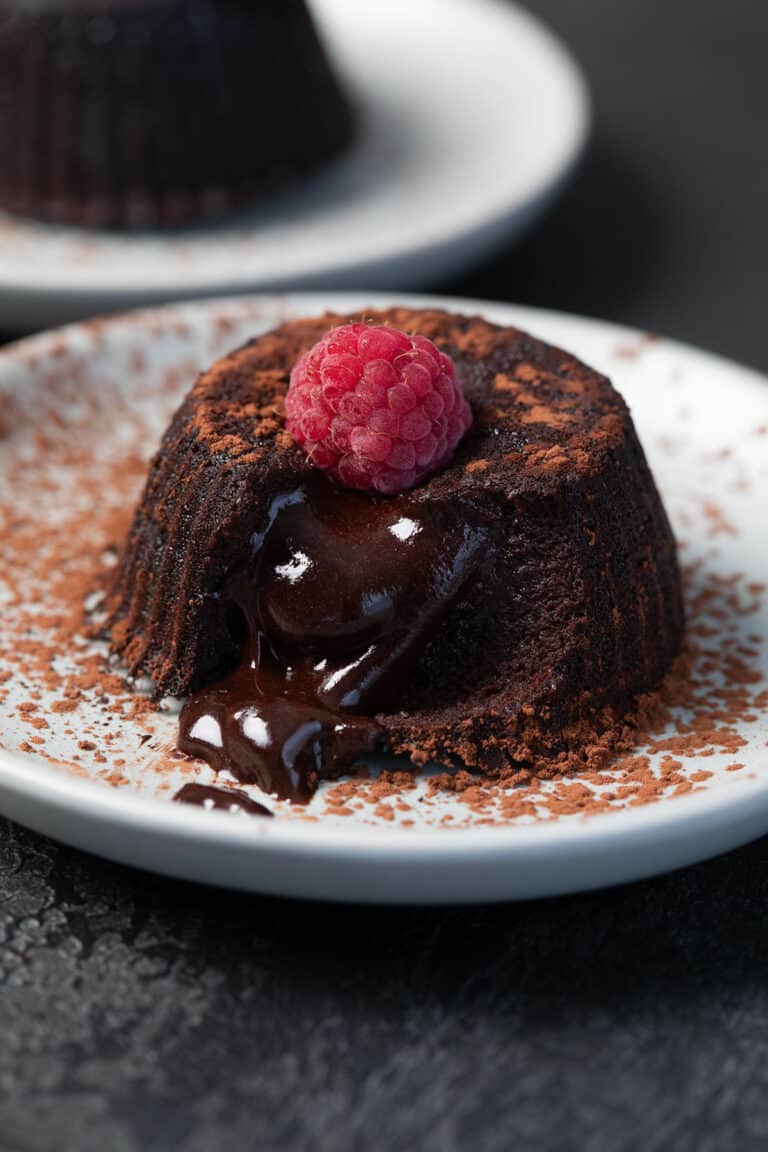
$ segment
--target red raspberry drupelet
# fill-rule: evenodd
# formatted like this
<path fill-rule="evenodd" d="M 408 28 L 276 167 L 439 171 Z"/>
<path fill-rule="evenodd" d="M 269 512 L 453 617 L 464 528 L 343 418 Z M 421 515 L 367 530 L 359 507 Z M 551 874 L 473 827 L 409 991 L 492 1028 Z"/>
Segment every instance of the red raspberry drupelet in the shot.
<path fill-rule="evenodd" d="M 357 323 L 334 328 L 299 360 L 293 369 L 286 399 L 287 431 L 304 447 L 311 461 L 348 487 L 392 494 L 410 488 L 424 477 L 447 463 L 472 420 L 471 411 L 455 374 L 454 363 L 425 336 L 409 336 L 395 328 Z"/>

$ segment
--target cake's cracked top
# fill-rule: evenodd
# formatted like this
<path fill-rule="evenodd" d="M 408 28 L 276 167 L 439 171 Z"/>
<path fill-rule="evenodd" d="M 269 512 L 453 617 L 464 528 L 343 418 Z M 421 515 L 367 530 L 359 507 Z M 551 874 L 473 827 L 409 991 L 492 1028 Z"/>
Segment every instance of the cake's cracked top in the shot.
<path fill-rule="evenodd" d="M 458 377 L 474 413 L 474 423 L 457 450 L 452 462 L 423 486 L 435 495 L 467 489 L 497 488 L 508 496 L 532 490 L 554 490 L 568 473 L 591 471 L 622 437 L 628 420 L 627 407 L 608 379 L 584 365 L 573 356 L 514 329 L 498 327 L 479 317 L 397 308 L 346 315 L 327 313 L 323 317 L 289 322 L 223 358 L 200 377 L 170 429 L 166 444 L 170 450 L 174 439 L 194 434 L 210 453 L 235 461 L 259 463 L 267 469 L 286 464 L 301 471 L 310 467 L 284 427 L 284 402 L 292 368 L 303 354 L 331 328 L 339 324 L 368 321 L 427 336 L 453 359 Z"/>

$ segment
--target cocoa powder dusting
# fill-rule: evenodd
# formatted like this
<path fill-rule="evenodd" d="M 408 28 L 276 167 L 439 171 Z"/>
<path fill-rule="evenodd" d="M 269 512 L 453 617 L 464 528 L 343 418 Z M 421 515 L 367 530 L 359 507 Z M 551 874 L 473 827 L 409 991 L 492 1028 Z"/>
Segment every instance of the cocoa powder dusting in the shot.
<path fill-rule="evenodd" d="M 15 405 L 13 451 L 9 443 L 2 445 L 0 519 L 0 602 L 3 608 L 0 630 L 0 702 L 6 703 L 14 720 L 29 733 L 16 747 L 68 767 L 78 775 L 90 775 L 78 763 L 83 753 L 92 764 L 106 764 L 110 727 L 154 710 L 146 696 L 133 692 L 99 648 L 85 641 L 89 612 L 96 611 L 120 544 L 129 525 L 132 507 L 146 470 L 146 458 L 132 448 L 118 460 L 110 460 L 94 450 L 93 425 L 101 422 L 121 429 L 126 438 L 139 446 L 146 435 L 146 423 L 135 414 L 132 404 L 110 390 L 108 411 L 101 397 L 90 394 L 83 404 L 83 365 L 62 346 L 52 350 L 57 370 L 49 369 L 43 389 L 51 394 L 50 406 L 39 406 L 21 391 Z M 68 739 L 70 757 L 50 753 L 46 735 L 53 729 Z M 90 707 L 86 721 L 79 706 L 86 699 L 96 708 Z M 113 771 L 106 767 L 101 774 L 106 778 Z"/>

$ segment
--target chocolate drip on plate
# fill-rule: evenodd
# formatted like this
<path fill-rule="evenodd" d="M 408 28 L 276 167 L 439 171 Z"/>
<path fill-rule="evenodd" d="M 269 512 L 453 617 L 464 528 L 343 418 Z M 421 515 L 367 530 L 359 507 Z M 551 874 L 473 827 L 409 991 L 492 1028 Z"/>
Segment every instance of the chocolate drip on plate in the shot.
<path fill-rule="evenodd" d="M 182 786 L 172 798 L 175 802 L 199 806 L 207 810 L 217 809 L 234 814 L 244 813 L 253 816 L 272 817 L 273 813 L 267 807 L 252 799 L 242 790 L 195 783 L 189 783 Z"/>

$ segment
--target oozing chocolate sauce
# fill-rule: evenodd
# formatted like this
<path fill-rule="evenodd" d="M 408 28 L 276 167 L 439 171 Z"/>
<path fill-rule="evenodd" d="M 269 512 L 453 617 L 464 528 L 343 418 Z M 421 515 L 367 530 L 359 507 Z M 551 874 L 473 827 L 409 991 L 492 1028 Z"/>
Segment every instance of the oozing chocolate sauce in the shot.
<path fill-rule="evenodd" d="M 273 499 L 266 526 L 252 538 L 249 562 L 223 589 L 221 607 L 242 618 L 245 637 L 241 662 L 229 676 L 189 697 L 180 717 L 180 750 L 205 759 L 217 770 L 227 768 L 240 780 L 259 784 L 266 792 L 304 803 L 311 798 L 321 775 L 334 775 L 383 744 L 383 730 L 371 717 L 396 705 L 407 676 L 439 622 L 475 568 L 484 536 L 453 508 L 427 508 L 406 495 L 386 500 L 334 487 L 319 474 L 299 489 Z"/>
<path fill-rule="evenodd" d="M 172 798 L 176 802 L 199 806 L 208 810 L 215 809 L 226 811 L 234 814 L 243 813 L 253 816 L 272 817 L 273 813 L 267 807 L 252 799 L 244 792 L 238 789 L 233 789 L 195 783 L 189 783 L 182 786 Z"/>

